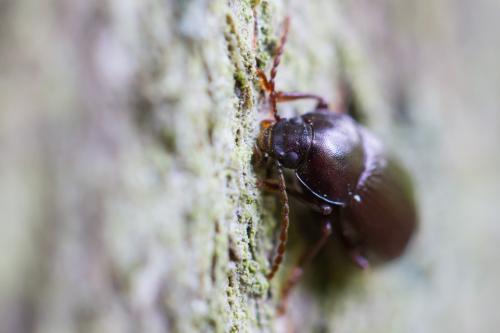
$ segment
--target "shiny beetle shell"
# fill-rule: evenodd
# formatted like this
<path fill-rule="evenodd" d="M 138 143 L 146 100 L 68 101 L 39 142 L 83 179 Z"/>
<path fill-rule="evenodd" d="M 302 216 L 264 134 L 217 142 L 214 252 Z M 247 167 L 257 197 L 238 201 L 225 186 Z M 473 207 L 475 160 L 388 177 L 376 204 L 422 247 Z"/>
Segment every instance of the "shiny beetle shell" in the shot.
<path fill-rule="evenodd" d="M 293 169 L 304 193 L 311 195 L 327 204 L 339 207 L 342 213 L 341 231 L 348 245 L 378 259 L 387 260 L 397 257 L 403 252 L 416 228 L 417 222 L 417 212 L 410 178 L 400 164 L 388 154 L 379 140 L 368 130 L 346 114 L 336 113 L 326 109 L 320 109 L 295 118 L 279 120 L 268 132 L 271 156 L 278 160 L 284 167 Z"/>

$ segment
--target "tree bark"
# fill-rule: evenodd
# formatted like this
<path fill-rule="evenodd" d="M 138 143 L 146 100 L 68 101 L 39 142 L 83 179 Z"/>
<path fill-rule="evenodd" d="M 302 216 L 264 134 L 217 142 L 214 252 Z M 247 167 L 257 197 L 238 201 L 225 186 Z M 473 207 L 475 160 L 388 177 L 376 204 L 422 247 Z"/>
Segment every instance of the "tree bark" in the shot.
<path fill-rule="evenodd" d="M 266 113 L 255 69 L 269 70 L 285 16 L 291 16 L 291 29 L 276 83 L 280 90 L 313 92 L 328 98 L 332 105 L 341 103 L 340 85 L 347 80 L 355 92 L 355 102 L 364 112 L 365 120 L 388 141 L 427 187 L 433 164 L 423 167 L 418 153 L 439 157 L 439 148 L 430 149 L 437 131 L 429 112 L 417 113 L 402 107 L 393 112 L 401 97 L 407 107 L 410 82 L 416 79 L 412 57 L 402 54 L 400 75 L 385 77 L 384 84 L 376 85 L 374 69 L 384 55 L 398 56 L 399 45 L 390 45 L 388 51 L 374 50 L 374 36 L 359 38 L 354 28 L 371 10 L 398 7 L 378 5 L 347 5 L 340 1 L 287 2 L 266 0 L 240 1 L 185 1 L 45 0 L 4 1 L 0 6 L 0 209 L 2 218 L 0 274 L 0 332 L 278 332 L 293 328 L 298 332 L 321 331 L 350 332 L 411 332 L 417 320 L 410 311 L 423 306 L 417 282 L 427 281 L 424 245 L 429 243 L 430 233 L 401 262 L 365 273 L 349 273 L 346 285 L 311 290 L 304 282 L 292 296 L 288 316 L 279 317 L 275 310 L 283 277 L 303 246 L 299 230 L 293 231 L 291 249 L 279 275 L 270 284 L 266 278 L 276 240 L 279 206 L 272 196 L 264 195 L 256 186 L 257 177 L 251 160 L 259 123 Z M 309 103 L 281 107 L 283 114 L 308 111 Z M 424 207 L 437 207 L 429 198 Z"/>

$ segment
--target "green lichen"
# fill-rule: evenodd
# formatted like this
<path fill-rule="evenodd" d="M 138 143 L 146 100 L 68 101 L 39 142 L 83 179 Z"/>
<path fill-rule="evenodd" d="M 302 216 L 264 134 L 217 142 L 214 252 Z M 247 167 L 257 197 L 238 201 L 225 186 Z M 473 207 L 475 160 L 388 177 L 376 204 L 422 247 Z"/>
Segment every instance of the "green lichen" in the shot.
<path fill-rule="evenodd" d="M 235 22 L 233 18 L 229 13 L 226 17 L 227 30 L 225 34 L 226 40 L 228 47 L 228 55 L 234 67 L 235 88 L 238 96 L 242 103 L 243 109 L 247 110 L 253 107 L 253 97 L 251 83 L 250 85 L 251 80 L 248 79 L 250 69 L 251 67 L 249 59 L 251 56 L 247 50 L 245 50 L 244 45 L 241 40 L 241 37 L 237 30 Z"/>
<path fill-rule="evenodd" d="M 229 285 L 226 290 L 228 303 L 231 309 L 229 316 L 234 324 L 231 328 L 239 332 L 248 330 L 247 326 L 256 324 L 254 308 L 248 308 L 248 298 L 255 299 L 264 297 L 267 293 L 269 286 L 264 273 L 268 264 L 267 253 L 258 245 L 271 240 L 261 238 L 266 235 L 260 234 L 262 220 L 261 215 L 262 207 L 255 188 L 255 176 L 250 164 L 252 156 L 257 126 L 255 121 L 256 101 L 259 94 L 260 86 L 255 80 L 259 53 L 262 62 L 271 57 L 257 47 L 260 39 L 267 40 L 260 32 L 254 41 L 254 12 L 259 22 L 260 4 L 249 1 L 238 2 L 238 15 L 227 14 L 225 36 L 229 60 L 233 69 L 235 93 L 240 103 L 235 104 L 236 109 L 235 118 L 237 122 L 233 132 L 236 148 L 232 153 L 235 164 L 241 173 L 227 172 L 231 183 L 238 187 L 238 192 L 229 197 L 237 208 L 237 225 L 234 229 L 235 233 L 231 236 L 234 240 L 234 246 L 238 256 L 235 269 L 229 272 Z M 272 304 L 264 303 L 260 306 L 265 313 Z M 267 17 L 263 22 L 267 25 L 269 21 Z M 264 31 L 270 32 L 267 26 Z"/>
<path fill-rule="evenodd" d="M 261 0 L 252 0 L 250 1 L 252 8 L 256 8 L 261 2 Z"/>
<path fill-rule="evenodd" d="M 277 38 L 273 32 L 272 23 L 272 12 L 268 1 L 262 1 L 262 2 L 257 11 L 258 12 L 257 29 L 257 45 L 256 60 L 258 68 L 264 68 L 268 64 L 271 59 L 276 47 L 277 43 Z"/>

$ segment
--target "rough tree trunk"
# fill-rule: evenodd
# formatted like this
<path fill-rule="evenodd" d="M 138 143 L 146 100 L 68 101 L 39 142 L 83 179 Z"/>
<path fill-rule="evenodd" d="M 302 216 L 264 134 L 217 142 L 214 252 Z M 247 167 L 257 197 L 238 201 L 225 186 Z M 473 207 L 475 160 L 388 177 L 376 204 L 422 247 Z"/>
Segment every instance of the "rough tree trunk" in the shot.
<path fill-rule="evenodd" d="M 295 327 L 297 332 L 320 331 L 349 332 L 492 332 L 498 321 L 487 306 L 494 304 L 498 269 L 486 277 L 479 273 L 498 258 L 495 247 L 485 248 L 485 237 L 498 244 L 498 227 L 492 228 L 493 213 L 486 208 L 498 189 L 489 179 L 500 163 L 490 142 L 498 142 L 498 118 L 486 110 L 476 123 L 466 110 L 480 100 L 475 96 L 450 103 L 474 84 L 454 75 L 467 59 L 452 56 L 460 50 L 449 31 L 460 31 L 450 18 L 443 29 L 421 9 L 447 14 L 452 5 L 432 6 L 432 2 L 393 4 L 389 2 L 349 4 L 339 1 L 106 0 L 68 1 L 17 0 L 0 2 L 0 215 L 2 221 L 0 267 L 0 332 L 274 332 Z M 312 289 L 305 283 L 293 294 L 289 315 L 278 319 L 275 309 L 281 277 L 266 281 L 277 226 L 276 201 L 258 191 L 251 157 L 262 106 L 255 74 L 257 65 L 269 68 L 282 21 L 287 14 L 293 19 L 289 40 L 278 75 L 279 89 L 315 92 L 339 103 L 338 83 L 347 78 L 370 125 L 394 148 L 416 176 L 423 217 L 420 235 L 403 260 L 363 273 L 349 273 L 348 282 L 339 287 Z M 480 176 L 470 160 L 483 158 L 488 167 Z M 494 89 L 489 89 L 483 111 L 496 105 Z M 311 105 L 283 106 L 283 112 L 305 112 Z M 288 268 L 303 245 L 292 246 L 287 258 Z M 449 60 L 445 65 L 433 58 L 432 47 Z M 465 206 L 471 205 L 482 214 L 471 228 L 474 217 Z M 459 117 L 447 127 L 452 106 Z M 459 139 L 464 129 L 472 130 L 470 140 Z M 467 144 L 460 153 L 454 150 L 456 141 Z M 453 296 L 458 285 L 462 289 L 457 302 Z M 457 205 L 452 215 L 442 207 Z M 458 92 L 447 88 L 454 81 Z M 467 306 L 483 309 L 471 313 Z M 463 77 L 474 77 L 473 69 Z M 464 271 L 464 263 L 474 268 Z M 430 46 L 417 43 L 429 40 Z"/>

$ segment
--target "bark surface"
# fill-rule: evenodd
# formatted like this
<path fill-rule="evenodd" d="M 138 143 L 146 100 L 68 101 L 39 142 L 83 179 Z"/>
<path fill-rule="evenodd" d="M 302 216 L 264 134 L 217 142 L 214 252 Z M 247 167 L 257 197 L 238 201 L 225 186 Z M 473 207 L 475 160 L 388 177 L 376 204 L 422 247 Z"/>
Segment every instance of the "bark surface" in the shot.
<path fill-rule="evenodd" d="M 498 97 L 494 88 L 500 71 L 493 54 L 498 54 L 498 35 L 476 40 L 473 32 L 498 23 L 490 15 L 479 21 L 465 5 L 458 7 L 451 2 L 356 2 L 335 1 L 109 0 L 67 1 L 12 0 L 0 2 L 0 216 L 2 220 L 0 266 L 0 332 L 281 332 L 293 329 L 297 332 L 492 332 L 500 324 L 495 312 L 500 271 L 489 266 L 499 260 L 495 246 L 500 239 L 494 200 L 498 200 L 499 138 Z M 276 307 L 282 279 L 307 243 L 295 220 L 310 221 L 300 210 L 293 211 L 290 247 L 278 276 L 270 284 L 266 278 L 276 242 L 279 202 L 256 187 L 257 175 L 250 162 L 260 120 L 266 112 L 256 74 L 258 66 L 269 71 L 285 15 L 291 15 L 291 30 L 276 82 L 280 90 L 312 92 L 326 97 L 333 105 L 341 103 L 340 88 L 345 79 L 351 84 L 367 124 L 383 137 L 415 175 L 422 219 L 420 234 L 402 260 L 363 273 L 355 271 L 336 251 L 333 270 L 328 256 L 314 266 L 291 297 L 289 315 L 277 318 Z M 282 114 L 304 113 L 313 106 L 307 102 L 280 106 Z M 495 12 L 490 5 L 479 3 L 473 8 L 484 14 Z M 462 35 L 462 23 L 470 23 Z"/>

